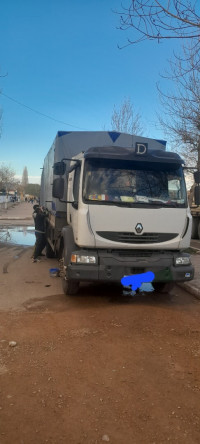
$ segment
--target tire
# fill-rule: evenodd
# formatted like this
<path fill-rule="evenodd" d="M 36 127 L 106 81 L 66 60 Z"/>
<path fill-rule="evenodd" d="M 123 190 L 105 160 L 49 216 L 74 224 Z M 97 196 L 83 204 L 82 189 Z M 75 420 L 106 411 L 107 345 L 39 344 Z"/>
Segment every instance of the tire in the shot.
<path fill-rule="evenodd" d="M 192 239 L 196 239 L 200 238 L 199 235 L 200 234 L 199 231 L 200 231 L 199 229 L 199 225 L 198 218 L 193 217 L 192 220 L 192 230 L 191 237 Z"/>
<path fill-rule="evenodd" d="M 198 235 L 197 239 L 200 239 L 200 221 L 198 224 Z"/>
<path fill-rule="evenodd" d="M 62 285 L 64 294 L 69 295 L 76 295 L 78 293 L 79 287 L 79 282 L 77 281 L 67 280 L 64 278 L 62 278 Z"/>
<path fill-rule="evenodd" d="M 169 293 L 173 288 L 175 284 L 174 282 L 156 282 L 154 283 L 153 284 L 154 288 L 156 292 L 163 293 Z"/>
<path fill-rule="evenodd" d="M 54 258 L 55 256 L 55 254 L 48 241 L 47 240 L 46 249 L 46 257 L 49 258 Z"/>
<path fill-rule="evenodd" d="M 74 295 L 78 293 L 79 287 L 79 281 L 74 281 L 66 279 L 64 264 L 64 246 L 62 243 L 59 254 L 60 260 L 59 259 L 60 269 L 60 273 L 62 280 L 62 285 L 63 291 L 65 295 Z"/>

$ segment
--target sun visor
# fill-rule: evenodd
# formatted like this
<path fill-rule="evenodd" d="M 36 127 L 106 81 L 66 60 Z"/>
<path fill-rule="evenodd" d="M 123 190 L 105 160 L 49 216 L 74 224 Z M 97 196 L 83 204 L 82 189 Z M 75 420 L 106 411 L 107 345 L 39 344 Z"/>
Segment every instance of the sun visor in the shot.
<path fill-rule="evenodd" d="M 177 164 L 184 164 L 184 162 L 178 154 L 170 152 L 162 151 L 163 150 L 148 151 L 147 143 L 143 150 L 138 152 L 133 148 L 127 148 L 116 146 L 118 147 L 97 147 L 89 148 L 84 154 L 85 159 L 108 159 L 128 161 L 141 162 L 149 162 Z"/>

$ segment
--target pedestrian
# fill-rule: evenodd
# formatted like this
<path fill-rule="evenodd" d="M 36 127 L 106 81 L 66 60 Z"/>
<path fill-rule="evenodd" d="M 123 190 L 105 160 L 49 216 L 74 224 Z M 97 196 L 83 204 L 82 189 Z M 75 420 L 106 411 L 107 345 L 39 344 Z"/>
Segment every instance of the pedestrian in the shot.
<path fill-rule="evenodd" d="M 38 205 L 34 205 L 33 208 L 34 210 L 33 215 L 35 226 L 35 233 L 36 239 L 35 246 L 33 254 L 33 262 L 37 262 L 38 261 L 38 257 L 42 255 L 42 252 L 46 245 L 45 224 L 45 218 L 47 217 L 47 213 L 43 208 Z"/>

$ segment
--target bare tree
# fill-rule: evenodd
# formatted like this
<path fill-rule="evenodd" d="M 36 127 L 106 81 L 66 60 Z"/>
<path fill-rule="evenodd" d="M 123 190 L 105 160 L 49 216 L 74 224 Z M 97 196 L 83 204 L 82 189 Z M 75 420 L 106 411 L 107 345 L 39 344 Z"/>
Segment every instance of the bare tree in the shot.
<path fill-rule="evenodd" d="M 1 165 L 0 168 L 0 190 L 2 190 L 7 193 L 11 190 L 16 187 L 17 183 L 16 179 L 15 178 L 15 172 L 10 166 L 6 165 Z"/>
<path fill-rule="evenodd" d="M 159 42 L 165 39 L 180 39 L 184 45 L 181 56 L 175 55 L 173 60 L 170 64 L 170 72 L 165 76 L 168 82 L 172 80 L 172 90 L 164 93 L 163 89 L 159 88 L 162 103 L 165 114 L 159 119 L 170 140 L 176 147 L 190 165 L 196 165 L 200 170 L 200 10 L 199 1 L 193 0 L 129 0 L 129 7 L 122 6 L 123 10 L 120 14 L 120 30 L 133 30 L 133 39 L 128 39 L 128 45 L 140 42 L 146 40 L 156 40 Z"/>
<path fill-rule="evenodd" d="M 185 159 L 187 163 L 187 165 L 196 166 L 200 169 L 200 65 L 196 63 L 196 56 L 190 48 L 184 47 L 184 56 L 183 58 L 176 56 L 170 64 L 170 72 L 166 76 L 168 85 L 170 79 L 172 82 L 172 92 L 168 93 L 169 92 L 164 93 L 163 88 L 158 87 L 160 94 L 161 102 L 165 113 L 164 117 L 160 117 L 161 124 L 172 142 Z"/>
<path fill-rule="evenodd" d="M 23 170 L 22 179 L 22 185 L 24 189 L 25 189 L 28 184 L 29 180 L 28 182 L 28 171 L 26 165 Z"/>
<path fill-rule="evenodd" d="M 137 43 L 147 39 L 159 41 L 163 39 L 193 39 L 194 45 L 200 46 L 200 25 L 199 6 L 196 0 L 132 0 L 131 1 L 128 7 L 122 6 L 122 12 L 118 12 L 120 15 L 120 30 L 127 30 L 131 28 L 135 31 L 135 37 L 128 40 L 128 44 Z"/>
<path fill-rule="evenodd" d="M 125 98 L 118 109 L 117 109 L 115 105 L 113 111 L 111 118 L 111 124 L 112 130 L 122 132 L 133 134 L 141 135 L 142 131 L 141 118 L 139 114 L 134 112 L 134 109 L 132 104 L 130 100 L 130 98 Z"/>
<path fill-rule="evenodd" d="M 39 184 L 35 184 L 29 183 L 26 187 L 26 193 L 33 196 L 38 197 L 40 196 L 40 188 L 41 188 Z"/>

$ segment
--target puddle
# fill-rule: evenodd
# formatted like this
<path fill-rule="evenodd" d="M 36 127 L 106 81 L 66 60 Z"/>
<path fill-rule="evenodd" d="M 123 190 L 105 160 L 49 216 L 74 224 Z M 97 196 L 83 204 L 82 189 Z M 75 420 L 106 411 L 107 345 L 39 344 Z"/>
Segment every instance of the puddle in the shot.
<path fill-rule="evenodd" d="M 21 245 L 26 246 L 33 246 L 35 243 L 35 236 L 34 227 L 32 226 L 23 226 L 11 227 L 3 226 L 5 227 L 0 227 L 0 243 L 4 243 Z"/>

